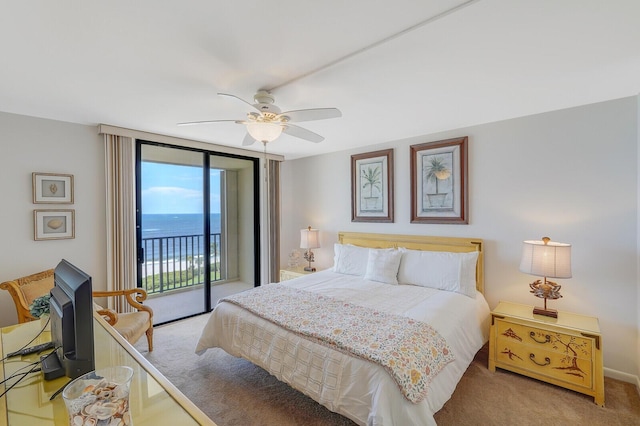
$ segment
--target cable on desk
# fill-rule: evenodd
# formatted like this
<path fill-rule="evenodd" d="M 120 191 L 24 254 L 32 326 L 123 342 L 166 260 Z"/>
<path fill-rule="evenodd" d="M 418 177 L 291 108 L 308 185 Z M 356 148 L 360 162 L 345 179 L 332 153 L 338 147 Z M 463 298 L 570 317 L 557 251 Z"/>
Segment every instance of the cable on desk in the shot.
<path fill-rule="evenodd" d="M 48 325 L 49 325 L 51 319 L 50 316 L 47 320 L 47 321 L 40 331 L 28 342 L 18 349 L 18 351 L 19 351 L 27 347 L 42 334 Z M 5 355 L 0 361 L 1 362 L 2 362 L 9 358 Z"/>
<path fill-rule="evenodd" d="M 17 381 L 8 387 L 0 394 L 0 398 L 17 385 L 28 376 L 28 375 L 41 370 L 40 366 L 43 358 L 41 358 L 19 369 L 10 376 L 0 382 L 0 384 L 4 383 L 14 377 L 21 376 Z M 51 352 L 45 355 L 44 358 L 45 359 L 55 353 L 55 352 L 61 346 L 57 347 Z M 30 371 L 24 372 L 19 372 L 22 370 L 31 367 Z M 56 396 L 59 392 L 61 391 L 57 391 Z"/>
<path fill-rule="evenodd" d="M 65 388 L 72 380 L 70 380 L 62 386 L 55 392 L 54 392 L 50 398 L 50 401 L 53 401 Z"/>
<path fill-rule="evenodd" d="M 22 372 L 20 371 L 34 366 L 38 366 L 41 362 L 42 361 L 38 360 L 20 368 L 17 370 L 11 375 L 0 381 L 0 385 L 6 382 L 11 379 L 20 375 L 29 374 L 29 372 Z M 34 370 L 33 372 L 40 371 L 39 368 L 38 370 Z"/>
<path fill-rule="evenodd" d="M 39 366 L 40 362 L 39 360 L 36 364 L 32 366 L 32 367 L 28 372 L 20 373 L 21 377 L 14 383 L 8 387 L 1 393 L 0 394 L 0 398 L 13 388 L 23 380 L 30 374 L 41 368 Z"/>

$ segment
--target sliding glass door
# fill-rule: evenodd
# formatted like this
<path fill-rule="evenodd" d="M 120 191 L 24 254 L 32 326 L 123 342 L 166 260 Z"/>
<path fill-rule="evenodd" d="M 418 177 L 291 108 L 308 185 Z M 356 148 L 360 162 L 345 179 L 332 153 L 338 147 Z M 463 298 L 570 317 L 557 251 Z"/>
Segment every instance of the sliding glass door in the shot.
<path fill-rule="evenodd" d="M 258 217 L 254 201 L 256 196 L 255 173 L 257 165 L 254 159 L 239 158 L 198 150 L 186 149 L 139 141 L 138 146 L 138 272 L 139 286 L 144 287 L 149 295 L 147 303 L 154 309 L 155 324 L 167 322 L 209 311 L 219 298 L 255 286 L 257 266 L 256 243 Z"/>

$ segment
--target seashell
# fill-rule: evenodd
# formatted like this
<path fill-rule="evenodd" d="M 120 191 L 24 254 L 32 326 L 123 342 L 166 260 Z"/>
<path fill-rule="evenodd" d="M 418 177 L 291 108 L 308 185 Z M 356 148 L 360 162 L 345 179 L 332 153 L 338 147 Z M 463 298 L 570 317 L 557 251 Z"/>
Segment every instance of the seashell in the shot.
<path fill-rule="evenodd" d="M 117 405 L 118 405 L 115 415 L 115 416 L 120 417 L 127 411 L 128 411 L 128 407 L 125 400 L 124 399 L 119 401 L 118 401 Z"/>
<path fill-rule="evenodd" d="M 95 426 L 97 423 L 97 419 L 92 417 L 86 419 L 84 425 L 87 426 Z"/>
<path fill-rule="evenodd" d="M 130 425 L 131 423 L 131 419 L 130 412 L 128 411 L 126 412 L 125 412 L 122 419 L 124 423 L 124 425 Z"/>
<path fill-rule="evenodd" d="M 89 404 L 84 406 L 83 406 L 79 412 L 79 414 L 85 417 L 88 417 L 92 415 L 92 412 L 93 404 Z"/>
<path fill-rule="evenodd" d="M 113 392 L 110 390 L 101 390 L 97 392 L 97 396 L 101 399 L 108 399 L 112 397 Z"/>
<path fill-rule="evenodd" d="M 109 403 L 101 406 L 95 406 L 93 413 L 98 420 L 106 420 L 112 417 L 117 410 L 116 404 Z"/>
<path fill-rule="evenodd" d="M 75 426 L 82 426 L 84 422 L 84 418 L 82 416 L 78 415 L 72 417 L 72 424 Z"/>
<path fill-rule="evenodd" d="M 64 223 L 64 221 L 60 219 L 53 219 L 47 222 L 47 226 L 52 229 L 57 229 L 61 227 Z"/>

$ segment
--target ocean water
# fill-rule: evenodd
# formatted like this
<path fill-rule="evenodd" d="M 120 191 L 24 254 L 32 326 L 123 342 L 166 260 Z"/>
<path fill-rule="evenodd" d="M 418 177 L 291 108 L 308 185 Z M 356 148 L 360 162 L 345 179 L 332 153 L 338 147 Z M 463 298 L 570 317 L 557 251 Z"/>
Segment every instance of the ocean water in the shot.
<path fill-rule="evenodd" d="M 183 244 L 183 253 L 188 250 L 190 255 L 203 254 L 204 250 L 203 238 L 191 238 L 195 236 L 203 236 L 203 214 L 143 214 L 141 223 L 143 243 L 145 239 L 156 239 L 168 237 L 188 237 L 179 239 L 170 239 L 169 245 L 166 240 L 158 240 L 148 241 L 145 246 L 145 257 L 147 261 L 158 260 L 160 252 L 160 242 L 163 246 L 163 258 L 174 258 L 174 247 L 177 254 L 180 251 L 177 244 Z M 221 227 L 219 213 L 210 214 L 211 233 L 214 234 L 220 233 Z"/>
<path fill-rule="evenodd" d="M 173 236 L 196 235 L 203 235 L 203 214 L 142 214 L 142 238 L 153 238 Z M 211 234 L 220 233 L 220 213 L 210 214 Z"/>

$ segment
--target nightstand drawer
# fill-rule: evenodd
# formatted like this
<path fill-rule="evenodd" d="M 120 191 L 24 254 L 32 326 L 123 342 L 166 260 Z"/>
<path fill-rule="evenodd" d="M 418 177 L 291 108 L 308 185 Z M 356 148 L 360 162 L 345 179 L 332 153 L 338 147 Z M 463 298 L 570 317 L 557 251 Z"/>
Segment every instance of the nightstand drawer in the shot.
<path fill-rule="evenodd" d="M 560 352 L 517 342 L 510 338 L 499 336 L 497 340 L 496 353 L 497 362 L 531 372 L 586 388 L 592 388 L 592 366 L 590 358 L 580 358 L 575 355 L 572 347 L 567 348 L 567 352 Z"/>
<path fill-rule="evenodd" d="M 498 339 L 503 337 L 512 341 L 542 349 L 558 352 L 564 355 L 574 355 L 579 358 L 592 359 L 593 339 L 582 337 L 577 335 L 567 334 L 509 322 L 498 319 L 496 321 Z"/>

